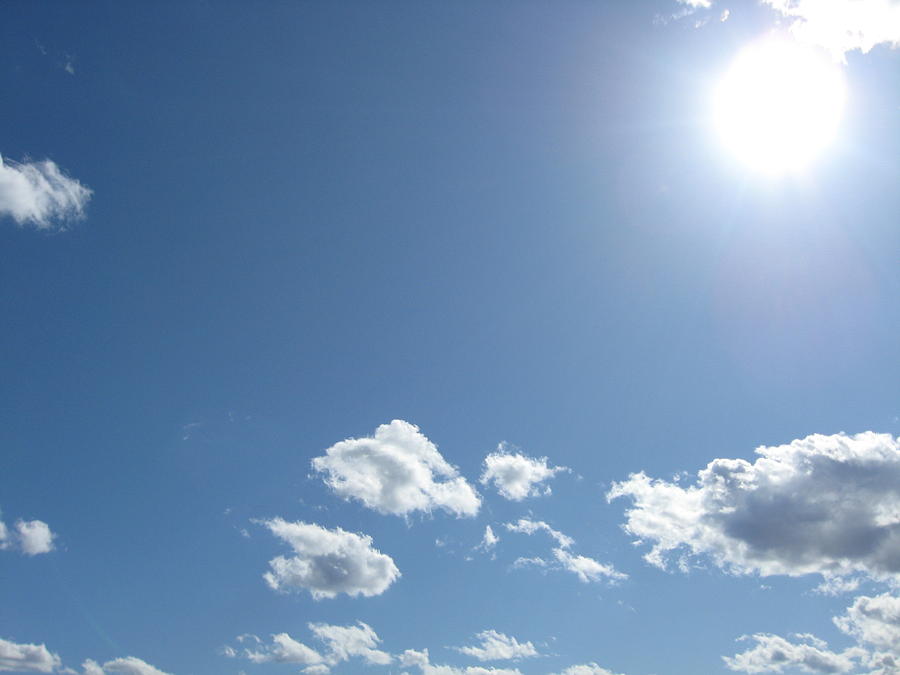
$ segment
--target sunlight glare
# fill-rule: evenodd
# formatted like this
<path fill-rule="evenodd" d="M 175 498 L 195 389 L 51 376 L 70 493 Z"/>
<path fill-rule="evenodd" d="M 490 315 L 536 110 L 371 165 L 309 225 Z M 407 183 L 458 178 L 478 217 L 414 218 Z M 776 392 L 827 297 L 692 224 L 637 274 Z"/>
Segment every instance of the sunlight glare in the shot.
<path fill-rule="evenodd" d="M 755 170 L 768 174 L 780 174 L 803 169 L 834 139 L 839 126 L 846 94 L 843 76 L 839 67 L 824 55 L 795 43 L 776 40 L 767 40 L 751 46 L 741 52 L 716 88 L 714 102 L 714 122 L 721 139 L 729 150 Z"/>

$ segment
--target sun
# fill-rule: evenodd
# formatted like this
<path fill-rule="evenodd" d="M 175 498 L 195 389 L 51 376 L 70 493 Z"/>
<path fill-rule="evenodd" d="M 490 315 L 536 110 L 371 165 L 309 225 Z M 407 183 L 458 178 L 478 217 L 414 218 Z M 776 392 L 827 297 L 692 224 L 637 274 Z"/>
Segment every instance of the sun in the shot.
<path fill-rule="evenodd" d="M 822 53 L 785 40 L 767 39 L 744 49 L 737 57 L 716 88 L 714 96 L 714 123 L 723 143 L 735 156 L 755 170 L 768 174 L 781 174 L 799 171 L 808 166 L 834 139 L 839 128 L 846 96 L 846 88 L 841 68 Z"/>

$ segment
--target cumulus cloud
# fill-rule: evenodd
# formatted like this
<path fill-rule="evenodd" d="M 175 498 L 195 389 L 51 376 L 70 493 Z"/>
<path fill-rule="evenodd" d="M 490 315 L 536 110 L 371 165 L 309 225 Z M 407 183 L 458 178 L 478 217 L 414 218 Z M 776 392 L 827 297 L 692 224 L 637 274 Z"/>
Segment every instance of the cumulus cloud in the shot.
<path fill-rule="evenodd" d="M 875 597 L 861 596 L 856 598 L 844 615 L 834 619 L 835 624 L 844 632 L 858 640 L 875 648 L 890 651 L 896 650 L 896 656 L 900 659 L 900 598 L 886 593 Z"/>
<path fill-rule="evenodd" d="M 716 459 L 698 473 L 696 482 L 686 487 L 637 473 L 611 487 L 607 499 L 631 498 L 633 506 L 626 511 L 625 530 L 639 541 L 653 545 L 644 559 L 664 569 L 673 557 L 685 565 L 688 556 L 707 556 L 717 565 L 735 574 L 790 575 L 820 574 L 827 579 L 860 575 L 881 580 L 900 580 L 900 444 L 891 435 L 868 432 L 856 435 L 813 435 L 783 446 L 758 448 L 755 463 L 740 459 Z"/>
<path fill-rule="evenodd" d="M 112 660 L 103 664 L 102 669 L 98 670 L 89 671 L 85 668 L 85 675 L 96 675 L 112 673 L 116 673 L 124 675 L 170 675 L 138 658 L 130 656 Z M 91 661 L 92 666 L 97 667 L 96 663 Z"/>
<path fill-rule="evenodd" d="M 606 565 L 586 556 L 572 554 L 569 550 L 575 543 L 572 538 L 553 528 L 545 522 L 532 520 L 527 518 L 522 518 L 514 523 L 506 523 L 506 528 L 510 531 L 530 535 L 540 531 L 546 532 L 557 542 L 557 546 L 553 549 L 553 555 L 557 562 L 557 568 L 574 573 L 584 583 L 603 581 L 614 583 L 627 579 L 628 575 L 617 570 L 611 565 Z M 544 558 L 519 558 L 514 562 L 514 567 L 536 566 L 545 567 L 551 567 L 552 563 Z"/>
<path fill-rule="evenodd" d="M 479 482 L 484 485 L 493 484 L 500 494 L 508 500 L 521 501 L 528 497 L 551 494 L 551 488 L 547 486 L 540 487 L 542 483 L 552 478 L 556 473 L 569 470 L 565 467 L 550 467 L 546 457 L 535 459 L 522 454 L 508 452 L 505 444 L 501 443 L 496 452 L 487 455 L 484 460 L 484 470 Z"/>
<path fill-rule="evenodd" d="M 467 646 L 455 648 L 459 652 L 475 658 L 481 661 L 512 660 L 523 658 L 534 657 L 539 655 L 532 642 L 519 643 L 515 638 L 493 630 L 485 630 L 474 636 L 481 643 L 476 646 Z"/>
<path fill-rule="evenodd" d="M 308 626 L 314 637 L 324 645 L 324 650 L 317 650 L 296 640 L 286 633 L 273 635 L 271 644 L 264 644 L 258 637 L 246 635 L 237 637 L 239 642 L 253 641 L 254 647 L 240 651 L 228 646 L 223 650 L 226 656 L 233 657 L 241 656 L 255 663 L 271 662 L 297 664 L 305 667 L 303 671 L 309 675 L 317 675 L 329 672 L 331 667 L 358 656 L 369 665 L 386 665 L 394 661 L 390 654 L 377 648 L 381 641 L 371 626 L 359 621 L 356 625 L 342 626 L 311 622 Z"/>
<path fill-rule="evenodd" d="M 339 528 L 331 530 L 312 524 L 301 522 L 288 522 L 280 518 L 261 522 L 276 536 L 293 548 L 295 554 L 290 557 L 279 556 L 269 561 L 270 569 L 263 577 L 273 590 L 285 592 L 307 589 L 315 599 L 332 598 L 342 592 L 352 596 L 374 596 L 382 593 L 401 575 L 392 558 L 373 548 L 371 536 L 352 533 Z"/>
<path fill-rule="evenodd" d="M 53 541 L 56 536 L 45 522 L 38 520 L 25 521 L 20 519 L 15 523 L 13 533 L 1 519 L 0 522 L 0 550 L 10 550 L 15 549 L 27 555 L 32 556 L 50 552 L 55 549 Z"/>
<path fill-rule="evenodd" d="M 262 645 L 253 649 L 244 649 L 240 654 L 254 663 L 264 663 L 268 662 L 287 663 L 306 665 L 314 665 L 324 663 L 325 658 L 314 649 L 294 639 L 287 633 L 280 633 L 272 636 L 272 643 L 268 645 Z M 225 655 L 233 658 L 239 655 L 234 648 L 225 647 Z"/>
<path fill-rule="evenodd" d="M 19 545 L 23 553 L 30 556 L 47 553 L 54 549 L 53 541 L 56 536 L 45 522 L 38 520 L 26 521 L 20 520 L 15 523 Z"/>
<path fill-rule="evenodd" d="M 793 642 L 779 636 L 770 634 L 756 634 L 751 637 L 745 636 L 742 640 L 752 639 L 756 644 L 750 649 L 731 657 L 723 657 L 727 667 L 732 670 L 747 673 L 781 673 L 798 669 L 803 672 L 829 674 L 850 672 L 856 668 L 858 659 L 865 657 L 865 651 L 854 647 L 839 653 L 829 650 L 825 642 L 810 635 L 796 635 Z"/>
<path fill-rule="evenodd" d="M 800 41 L 827 49 L 840 58 L 849 51 L 858 50 L 865 54 L 880 43 L 895 48 L 900 46 L 900 4 L 894 0 L 762 0 L 784 16 L 793 18 L 791 31 Z"/>
<path fill-rule="evenodd" d="M 50 652 L 44 644 L 21 644 L 0 638 L 0 672 L 35 673 L 51 673 L 62 665 L 59 655 Z"/>
<path fill-rule="evenodd" d="M 40 230 L 64 230 L 67 222 L 81 218 L 93 192 L 77 180 L 68 176 L 51 160 L 17 163 L 0 157 L 0 217 L 7 216 L 15 220 L 18 225 L 30 225 Z"/>
<path fill-rule="evenodd" d="M 442 509 L 459 517 L 476 515 L 480 507 L 480 497 L 455 468 L 446 461 L 432 442 L 422 434 L 416 426 L 400 419 L 377 428 L 373 437 L 349 439 L 340 442 L 327 449 L 325 455 L 313 459 L 312 465 L 315 470 L 326 475 L 324 481 L 336 494 L 345 499 L 355 499 L 379 513 L 405 516 L 416 511 L 430 512 L 436 509 Z"/>
<path fill-rule="evenodd" d="M 510 669 L 478 666 L 460 667 L 445 665 L 437 665 L 431 664 L 428 649 L 420 651 L 414 650 L 406 650 L 397 658 L 401 666 L 408 667 L 418 667 L 423 675 L 522 675 L 518 669 Z"/>
<path fill-rule="evenodd" d="M 592 663 L 571 666 L 556 675 L 616 675 L 615 673 L 599 666 L 595 663 L 591 662 Z"/>
<path fill-rule="evenodd" d="M 387 653 L 376 648 L 381 640 L 370 626 L 360 621 L 354 626 L 342 626 L 311 623 L 309 628 L 318 639 L 327 645 L 329 662 L 334 663 L 348 660 L 353 657 L 361 657 L 366 663 L 378 665 L 386 665 L 392 662 L 392 657 Z"/>

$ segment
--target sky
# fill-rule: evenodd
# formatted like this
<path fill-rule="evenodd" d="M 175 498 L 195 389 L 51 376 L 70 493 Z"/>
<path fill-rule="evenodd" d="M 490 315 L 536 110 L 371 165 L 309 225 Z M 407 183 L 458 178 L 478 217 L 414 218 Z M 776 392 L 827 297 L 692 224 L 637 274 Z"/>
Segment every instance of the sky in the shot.
<path fill-rule="evenodd" d="M 900 5 L 890 0 L 725 0 L 409 2 L 7 2 L 0 11 L 0 314 L 0 672 L 127 675 L 682 675 L 742 673 L 900 674 L 900 229 L 900 50 Z"/>

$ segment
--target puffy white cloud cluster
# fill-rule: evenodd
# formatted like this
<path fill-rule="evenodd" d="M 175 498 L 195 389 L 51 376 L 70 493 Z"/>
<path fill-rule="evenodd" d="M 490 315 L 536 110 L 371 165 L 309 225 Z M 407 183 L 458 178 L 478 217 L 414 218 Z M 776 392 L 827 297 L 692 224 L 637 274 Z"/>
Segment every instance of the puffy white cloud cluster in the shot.
<path fill-rule="evenodd" d="M 0 638 L 0 672 L 4 671 L 24 673 L 52 673 L 61 666 L 61 661 L 58 655 L 50 652 L 44 644 L 21 644 Z"/>
<path fill-rule="evenodd" d="M 92 194 L 91 190 L 75 179 L 68 176 L 51 160 L 19 163 L 5 160 L 0 155 L 0 216 L 12 217 L 19 225 L 31 225 L 40 230 L 65 229 L 65 222 L 81 218 Z"/>
<path fill-rule="evenodd" d="M 114 673 L 125 675 L 169 675 L 169 674 L 155 667 L 136 657 L 125 657 L 112 660 L 105 663 L 101 666 L 96 662 L 90 659 L 81 664 L 85 675 L 106 675 Z"/>
<path fill-rule="evenodd" d="M 762 633 L 741 639 L 752 639 L 756 644 L 746 651 L 731 657 L 724 657 L 725 664 L 732 670 L 748 673 L 784 672 L 796 669 L 811 673 L 844 673 L 865 671 L 869 675 L 900 675 L 900 597 L 890 594 L 857 597 L 842 615 L 832 619 L 839 629 L 856 640 L 857 644 L 840 652 L 832 651 L 826 642 L 809 634 L 795 635 L 790 640 L 777 635 Z"/>
<path fill-rule="evenodd" d="M 347 439 L 328 448 L 325 455 L 312 460 L 313 469 L 326 475 L 324 481 L 336 494 L 345 499 L 355 499 L 379 513 L 406 516 L 416 511 L 430 512 L 436 509 L 442 509 L 459 517 L 477 515 L 481 502 L 479 495 L 458 471 L 444 459 L 434 444 L 419 431 L 418 427 L 402 420 L 395 420 L 388 424 L 379 426 L 372 437 Z"/>
<path fill-rule="evenodd" d="M 39 520 L 33 520 L 27 521 L 20 519 L 15 522 L 12 532 L 1 519 L 0 522 L 0 550 L 7 550 L 14 549 L 31 556 L 48 553 L 54 549 L 54 540 L 57 536 L 50 529 L 47 523 Z"/>
<path fill-rule="evenodd" d="M 355 625 L 342 626 L 311 622 L 308 626 L 314 637 L 324 645 L 324 649 L 318 650 L 296 640 L 286 633 L 273 635 L 271 644 L 265 644 L 255 635 L 242 635 L 237 638 L 239 642 L 253 642 L 254 646 L 240 651 L 232 647 L 225 647 L 224 654 L 232 658 L 241 656 L 255 663 L 277 662 L 295 664 L 304 666 L 303 672 L 309 675 L 323 675 L 330 672 L 331 667 L 356 657 L 371 665 L 389 665 L 393 660 L 392 655 L 377 648 L 381 640 L 372 628 L 363 622 L 359 622 Z"/>
<path fill-rule="evenodd" d="M 531 641 L 521 643 L 514 637 L 492 630 L 485 630 L 475 635 L 476 639 L 480 641 L 480 645 L 459 647 L 455 649 L 463 654 L 474 657 L 480 661 L 515 660 L 522 658 L 534 657 L 540 655 Z"/>
<path fill-rule="evenodd" d="M 846 673 L 856 669 L 858 660 L 865 655 L 861 649 L 854 647 L 839 653 L 830 651 L 826 643 L 810 635 L 796 635 L 793 642 L 779 636 L 770 634 L 756 634 L 751 637 L 747 636 L 741 639 L 752 639 L 756 644 L 751 649 L 731 657 L 723 657 L 728 669 L 746 673 L 781 673 L 798 669 L 810 673 Z"/>
<path fill-rule="evenodd" d="M 800 41 L 827 49 L 841 59 L 849 51 L 858 50 L 865 53 L 881 43 L 896 48 L 900 43 L 900 4 L 894 0 L 762 0 L 783 15 L 794 19 L 790 30 Z"/>
<path fill-rule="evenodd" d="M 900 598 L 886 593 L 875 597 L 861 596 L 856 598 L 851 606 L 847 608 L 845 615 L 834 619 L 836 625 L 844 632 L 852 636 L 861 642 L 882 650 L 897 650 L 897 655 L 900 659 Z"/>
<path fill-rule="evenodd" d="M 900 443 L 890 435 L 867 432 L 856 435 L 813 435 L 782 446 L 757 448 L 758 459 L 752 463 L 742 459 L 716 459 L 698 473 L 696 483 L 686 486 L 637 474 L 611 487 L 607 499 L 630 498 L 634 504 L 626 512 L 625 530 L 640 541 L 653 544 L 645 559 L 664 569 L 673 556 L 685 567 L 688 556 L 707 556 L 719 566 L 736 574 L 789 575 L 821 574 L 827 580 L 858 575 L 880 580 L 900 580 Z"/>
<path fill-rule="evenodd" d="M 263 577 L 273 590 L 286 592 L 307 589 L 315 599 L 332 598 L 342 592 L 352 596 L 373 596 L 381 594 L 400 576 L 400 572 L 391 557 L 373 548 L 371 536 L 352 533 L 339 528 L 330 530 L 317 525 L 300 522 L 288 522 L 280 518 L 260 522 L 275 535 L 293 548 L 295 554 L 289 557 L 279 556 L 269 561 L 270 569 Z"/>
<path fill-rule="evenodd" d="M 571 666 L 556 675 L 616 675 L 615 673 L 599 666 L 595 663 L 591 662 L 591 663 L 579 665 Z"/>
<path fill-rule="evenodd" d="M 540 487 L 542 483 L 552 478 L 561 471 L 569 471 L 566 467 L 549 467 L 547 456 L 537 459 L 518 453 L 508 452 L 506 444 L 501 443 L 496 452 L 487 455 L 484 460 L 484 470 L 480 479 L 481 484 L 487 485 L 492 483 L 502 496 L 513 501 L 521 501 L 528 497 L 551 494 L 551 488 L 547 486 Z"/>
<path fill-rule="evenodd" d="M 458 667 L 446 665 L 435 665 L 430 662 L 428 648 L 420 651 L 411 649 L 405 651 L 397 657 L 401 667 L 418 667 L 422 675 L 522 675 L 518 669 L 497 668 L 480 666 Z"/>
<path fill-rule="evenodd" d="M 572 538 L 553 528 L 544 521 L 536 521 L 526 518 L 522 518 L 514 523 L 508 523 L 504 526 L 512 532 L 530 535 L 543 531 L 550 535 L 557 543 L 552 552 L 559 568 L 576 574 L 583 583 L 603 581 L 614 583 L 627 579 L 628 575 L 617 570 L 611 565 L 603 564 L 589 557 L 572 554 L 569 550 L 575 543 Z M 552 563 L 544 558 L 520 558 L 514 563 L 515 567 L 531 566 L 550 567 Z"/>

